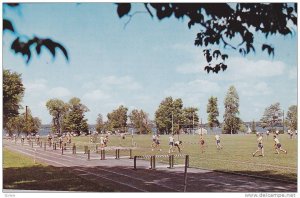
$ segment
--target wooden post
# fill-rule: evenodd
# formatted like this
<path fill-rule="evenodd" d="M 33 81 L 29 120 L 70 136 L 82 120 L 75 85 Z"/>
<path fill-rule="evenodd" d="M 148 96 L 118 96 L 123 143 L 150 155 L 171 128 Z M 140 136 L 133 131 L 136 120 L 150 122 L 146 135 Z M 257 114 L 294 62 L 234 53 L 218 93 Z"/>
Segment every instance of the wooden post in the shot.
<path fill-rule="evenodd" d="M 171 163 L 172 159 L 172 155 L 169 155 L 169 167 L 167 168 L 172 168 L 172 161 Z"/>
<path fill-rule="evenodd" d="M 185 158 L 185 163 L 184 178 L 184 192 L 186 192 L 187 182 L 187 170 L 189 162 L 189 155 L 186 155 Z"/>
<path fill-rule="evenodd" d="M 44 151 L 46 151 L 46 144 L 48 143 L 44 142 Z"/>
<path fill-rule="evenodd" d="M 132 159 L 132 149 L 130 149 L 130 159 Z"/>
<path fill-rule="evenodd" d="M 136 162 L 137 156 L 134 156 L 134 170 L 136 170 Z"/>
<path fill-rule="evenodd" d="M 63 154 L 64 147 L 62 145 L 61 152 L 62 156 Z"/>
<path fill-rule="evenodd" d="M 115 159 L 118 159 L 118 149 L 116 149 L 115 152 Z"/>
<path fill-rule="evenodd" d="M 88 150 L 88 160 L 90 160 L 90 150 Z"/>
<path fill-rule="evenodd" d="M 155 170 L 156 168 L 156 158 L 154 154 L 153 159 L 153 165 L 152 169 Z"/>
<path fill-rule="evenodd" d="M 118 160 L 120 157 L 120 149 L 118 149 Z"/>

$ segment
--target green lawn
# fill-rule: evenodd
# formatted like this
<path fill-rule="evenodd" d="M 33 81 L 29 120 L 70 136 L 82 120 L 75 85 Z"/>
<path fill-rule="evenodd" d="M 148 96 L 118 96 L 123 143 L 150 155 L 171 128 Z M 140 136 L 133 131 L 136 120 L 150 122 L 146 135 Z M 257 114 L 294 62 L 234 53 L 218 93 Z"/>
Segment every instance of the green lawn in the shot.
<path fill-rule="evenodd" d="M 7 149 L 3 149 L 3 189 L 11 189 L 34 190 L 73 191 L 92 192 L 109 192 L 113 190 L 99 184 L 92 183 L 77 176 L 71 173 L 65 168 L 61 168 L 50 166 L 44 164 L 38 163 L 34 163 L 33 159 L 11 151 Z"/>
<path fill-rule="evenodd" d="M 282 179 L 295 182 L 297 179 L 297 139 L 289 139 L 287 135 L 283 134 L 278 137 L 283 147 L 289 154 L 279 153 L 281 154 L 275 154 L 273 139 L 271 135 L 267 139 L 264 136 L 264 142 L 265 156 L 252 157 L 252 153 L 257 149 L 256 136 L 254 135 L 221 135 L 221 144 L 225 147 L 221 150 L 217 150 L 215 146 L 214 135 L 206 135 L 204 136 L 207 147 L 204 153 L 200 152 L 199 144 L 194 144 L 199 142 L 199 135 L 180 135 L 180 140 L 184 141 L 184 149 L 183 153 L 190 155 L 190 166 L 201 168 L 247 174 Z M 163 134 L 160 138 L 162 151 L 151 151 L 151 144 L 152 142 L 151 135 L 135 135 L 133 139 L 136 142 L 139 149 L 133 151 L 133 155 L 158 154 L 168 154 L 168 136 Z M 120 137 L 112 135 L 109 138 L 109 146 L 123 146 L 130 147 L 132 141 L 131 136 L 127 136 L 125 140 L 120 140 Z M 89 137 L 77 137 L 72 139 L 76 144 L 78 149 L 83 149 L 83 145 L 89 145 L 91 149 L 95 149 L 95 144 L 89 144 Z M 128 155 L 128 151 L 124 151 L 121 155 Z M 184 160 L 177 160 L 178 163 L 182 164 Z M 157 161 L 164 162 L 167 160 L 159 159 Z M 106 153 L 114 154 L 114 150 Z M 177 141 L 177 136 L 174 137 Z"/>

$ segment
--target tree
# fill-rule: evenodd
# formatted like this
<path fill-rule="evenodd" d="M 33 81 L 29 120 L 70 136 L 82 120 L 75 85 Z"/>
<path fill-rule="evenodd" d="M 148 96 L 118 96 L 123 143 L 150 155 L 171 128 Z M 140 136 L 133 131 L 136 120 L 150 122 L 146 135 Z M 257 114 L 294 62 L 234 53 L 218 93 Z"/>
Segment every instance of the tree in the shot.
<path fill-rule="evenodd" d="M 151 132 L 150 126 L 149 125 L 149 121 L 148 114 L 142 110 L 140 110 L 134 109 L 134 111 L 133 109 L 129 115 L 130 120 L 133 125 L 133 127 L 137 130 L 139 134 L 146 134 L 150 132 Z"/>
<path fill-rule="evenodd" d="M 19 110 L 21 107 L 20 102 L 21 102 L 24 95 L 25 88 L 24 88 L 21 77 L 21 74 L 15 73 L 17 72 L 12 72 L 9 70 L 4 69 L 3 72 L 3 125 L 5 129 L 8 129 L 8 125 L 7 125 L 10 119 L 17 117 L 19 114 Z"/>
<path fill-rule="evenodd" d="M 96 126 L 95 127 L 97 132 L 100 133 L 103 131 L 104 131 L 105 127 L 105 123 L 104 123 L 102 114 L 98 114 L 98 116 L 96 120 Z"/>
<path fill-rule="evenodd" d="M 222 45 L 224 49 L 228 48 L 237 51 L 244 56 L 251 52 L 256 52 L 255 48 L 257 48 L 254 42 L 256 33 L 261 33 L 256 37 L 265 36 L 267 39 L 269 35 L 278 34 L 283 35 L 294 34 L 290 23 L 297 27 L 297 3 L 292 4 L 290 3 L 144 3 L 145 13 L 149 13 L 152 18 L 156 15 L 159 21 L 173 16 L 178 19 L 187 18 L 189 29 L 194 25 L 199 25 L 200 32 L 197 35 L 194 44 L 197 46 L 206 47 L 203 51 L 205 57 L 208 65 L 203 68 L 209 73 L 210 71 L 217 73 L 222 69 L 223 71 L 227 69 L 225 62 L 229 55 L 223 53 L 218 49 L 213 51 L 209 48 Z M 134 15 L 143 11 L 130 12 L 132 7 L 130 3 L 117 3 L 117 12 L 120 19 L 126 15 L 129 17 L 128 23 Z M 267 51 L 268 55 L 275 55 L 274 48 L 271 44 L 265 43 L 260 43 L 262 51 Z M 213 59 L 218 62 L 213 64 Z"/>
<path fill-rule="evenodd" d="M 63 124 L 65 117 L 64 117 L 68 111 L 69 110 L 69 106 L 61 100 L 59 99 L 51 99 L 47 101 L 46 106 L 49 112 L 52 117 L 52 131 L 56 133 L 61 134 L 62 132 Z"/>
<path fill-rule="evenodd" d="M 251 127 L 251 130 L 254 134 L 256 131 L 256 124 L 254 120 L 253 119 Z"/>
<path fill-rule="evenodd" d="M 288 128 L 292 131 L 298 130 L 297 129 L 297 105 L 294 105 L 290 106 L 288 111 L 287 114 L 286 119 Z"/>
<path fill-rule="evenodd" d="M 112 111 L 112 112 L 107 114 L 108 122 L 109 123 L 107 123 L 110 130 L 115 131 L 119 131 L 124 132 L 126 131 L 127 121 L 127 114 L 128 108 L 127 108 L 122 105 L 117 108 L 117 109 Z"/>
<path fill-rule="evenodd" d="M 207 107 L 208 119 L 208 124 L 209 128 L 213 131 L 213 128 L 219 126 L 220 124 L 217 118 L 219 115 L 218 107 L 217 102 L 217 97 L 215 97 L 211 96 L 208 101 Z"/>
<path fill-rule="evenodd" d="M 158 108 L 155 113 L 155 121 L 157 129 L 160 133 L 166 132 L 168 134 L 172 132 L 173 133 L 179 133 L 180 128 L 181 129 L 184 122 L 183 109 L 183 104 L 182 99 L 179 98 L 174 100 L 173 99 L 172 97 L 166 97 L 160 104 Z"/>
<path fill-rule="evenodd" d="M 22 132 L 28 134 L 37 134 L 41 126 L 41 120 L 37 117 L 33 117 L 31 113 L 30 109 L 27 110 L 27 114 L 26 116 L 26 112 L 19 115 L 10 119 L 7 123 L 7 127 L 6 129 L 10 136 L 15 133 L 19 136 L 20 133 Z"/>
<path fill-rule="evenodd" d="M 81 103 L 80 99 L 76 97 L 74 97 L 70 99 L 68 105 L 68 111 L 65 115 L 64 120 L 64 129 L 69 132 L 74 132 L 78 134 L 79 136 L 80 132 L 88 132 L 89 128 L 88 129 L 87 119 L 85 119 L 85 117 L 84 113 L 88 112 L 89 110 L 85 105 Z"/>
<path fill-rule="evenodd" d="M 225 107 L 224 120 L 223 128 L 222 132 L 228 134 L 228 133 L 233 134 L 237 133 L 239 129 L 239 126 L 241 122 L 241 120 L 238 116 L 237 118 L 237 114 L 239 114 L 239 97 L 237 92 L 234 86 L 230 86 L 226 95 L 224 102 Z"/>
<path fill-rule="evenodd" d="M 199 117 L 197 113 L 198 109 L 193 107 L 185 107 L 187 108 L 183 108 L 183 122 L 181 126 L 182 128 L 187 129 L 191 129 L 189 130 L 193 129 L 194 131 L 194 127 L 197 126 L 198 126 L 199 122 Z"/>
<path fill-rule="evenodd" d="M 262 128 L 266 128 L 266 127 L 272 130 L 273 132 L 273 127 L 277 125 L 282 123 L 282 113 L 280 105 L 280 103 L 276 102 L 278 103 L 273 104 L 265 109 L 264 113 L 260 121 L 261 121 L 261 126 Z"/>

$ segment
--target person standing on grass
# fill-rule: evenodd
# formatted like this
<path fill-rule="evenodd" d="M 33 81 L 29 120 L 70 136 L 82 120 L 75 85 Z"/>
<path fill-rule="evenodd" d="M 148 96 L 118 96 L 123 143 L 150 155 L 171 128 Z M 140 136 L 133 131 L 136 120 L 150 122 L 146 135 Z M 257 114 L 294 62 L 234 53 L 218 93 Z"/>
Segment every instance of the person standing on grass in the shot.
<path fill-rule="evenodd" d="M 220 136 L 217 134 L 216 136 L 215 134 L 216 146 L 218 150 L 223 148 L 221 144 L 220 143 Z"/>
<path fill-rule="evenodd" d="M 174 146 L 178 148 L 179 153 L 181 153 L 182 149 L 180 148 L 182 145 L 182 141 L 175 141 Z"/>
<path fill-rule="evenodd" d="M 202 153 L 205 152 L 205 142 L 203 137 L 201 133 L 200 135 L 200 141 L 199 139 L 200 147 Z"/>
<path fill-rule="evenodd" d="M 174 140 L 174 134 L 172 134 L 169 138 L 169 153 L 173 152 Z"/>
<path fill-rule="evenodd" d="M 21 142 L 24 143 L 24 139 L 25 139 L 24 135 L 21 135 Z"/>
<path fill-rule="evenodd" d="M 257 138 L 258 148 L 252 155 L 253 155 L 253 158 L 257 152 L 261 152 L 261 155 L 264 156 L 264 154 L 263 141 L 262 143 L 263 137 L 261 133 L 260 136 Z"/>
<path fill-rule="evenodd" d="M 105 147 L 104 138 L 102 135 L 100 138 L 100 147 L 103 148 Z"/>
<path fill-rule="evenodd" d="M 106 135 L 106 137 L 104 139 L 104 146 L 107 147 L 108 141 L 108 135 Z"/>
<path fill-rule="evenodd" d="M 274 136 L 274 143 L 275 141 L 274 147 L 276 151 L 276 152 L 278 155 L 280 150 L 281 151 L 285 153 L 286 155 L 287 153 L 287 151 L 283 149 L 281 144 L 280 144 L 279 140 L 275 134 Z"/>
<path fill-rule="evenodd" d="M 156 146 L 157 135 L 155 134 L 153 135 L 152 136 L 152 145 L 151 143 L 152 151 L 153 151 Z"/>

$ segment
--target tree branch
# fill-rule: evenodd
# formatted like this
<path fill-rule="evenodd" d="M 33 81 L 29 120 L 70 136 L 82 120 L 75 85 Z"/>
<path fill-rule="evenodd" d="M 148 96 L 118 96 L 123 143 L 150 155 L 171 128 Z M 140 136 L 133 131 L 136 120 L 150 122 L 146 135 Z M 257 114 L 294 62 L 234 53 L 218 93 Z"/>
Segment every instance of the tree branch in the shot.
<path fill-rule="evenodd" d="M 137 14 L 147 13 L 149 12 L 143 11 L 137 11 L 132 14 L 128 14 L 129 19 L 128 20 L 124 25 L 124 30 L 130 22 L 133 16 Z"/>

